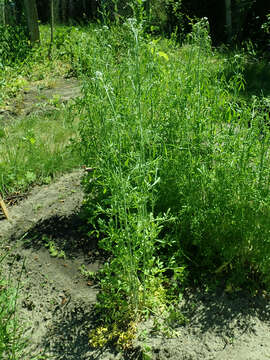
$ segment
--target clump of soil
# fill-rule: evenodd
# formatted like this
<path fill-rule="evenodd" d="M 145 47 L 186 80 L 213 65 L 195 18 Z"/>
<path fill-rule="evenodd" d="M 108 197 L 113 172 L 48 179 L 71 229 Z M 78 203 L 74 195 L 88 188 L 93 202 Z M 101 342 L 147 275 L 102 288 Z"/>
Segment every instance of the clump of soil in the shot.
<path fill-rule="evenodd" d="M 29 360 L 40 354 L 40 359 L 64 360 L 117 359 L 142 359 L 142 349 L 147 349 L 148 359 L 159 360 L 167 359 L 178 360 L 265 360 L 270 358 L 270 299 L 262 295 L 252 296 L 245 292 L 230 294 L 224 291 L 208 292 L 200 290 L 187 291 L 178 307 L 188 320 L 187 325 L 174 324 L 172 338 L 151 332 L 152 326 L 151 320 L 141 326 L 135 346 L 137 351 L 127 354 L 116 353 L 111 349 L 94 350 L 89 347 L 88 338 L 89 331 L 93 328 L 95 319 L 93 309 L 98 291 L 98 285 L 85 276 L 87 271 L 96 272 L 103 264 L 104 256 L 98 249 L 95 240 L 85 236 L 85 224 L 80 216 L 83 198 L 81 183 L 82 170 L 77 170 L 61 177 L 52 184 L 34 187 L 26 198 L 17 204 L 9 208 L 10 220 L 0 220 L 0 253 L 9 252 L 1 270 L 15 281 L 19 279 L 20 271 L 24 265 L 18 304 L 18 314 L 20 321 L 25 327 L 25 334 L 30 340 L 22 359 Z"/>

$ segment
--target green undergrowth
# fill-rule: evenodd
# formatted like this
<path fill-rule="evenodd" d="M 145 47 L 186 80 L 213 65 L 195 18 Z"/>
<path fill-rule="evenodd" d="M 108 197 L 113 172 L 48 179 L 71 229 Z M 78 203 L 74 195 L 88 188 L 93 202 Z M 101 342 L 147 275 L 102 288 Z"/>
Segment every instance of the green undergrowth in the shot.
<path fill-rule="evenodd" d="M 53 88 L 56 80 L 60 78 L 80 78 L 85 75 L 90 78 L 93 74 L 91 70 L 92 55 L 87 53 L 88 46 L 92 41 L 99 46 L 100 51 L 99 55 L 102 59 L 102 48 L 99 43 L 99 35 L 98 26 L 90 24 L 89 27 L 59 26 L 55 28 L 51 60 L 47 57 L 50 39 L 49 26 L 40 26 L 42 46 L 31 49 L 27 48 L 15 58 L 1 57 L 0 86 L 0 192 L 4 197 L 11 193 L 24 191 L 36 183 L 48 183 L 57 175 L 82 165 L 82 159 L 79 152 L 72 145 L 78 134 L 78 113 L 77 100 L 74 104 L 61 105 L 57 98 L 50 99 L 47 104 L 33 104 L 35 110 L 39 109 L 38 115 L 33 113 L 27 116 L 21 115 L 25 93 L 35 87 L 39 90 Z M 22 36 L 16 36 L 9 51 L 23 48 L 26 39 Z M 112 36 L 116 46 L 122 47 L 125 42 Z M 53 109 L 48 110 L 48 103 Z M 4 42 L 1 46 L 6 50 Z M 8 36 L 9 27 L 6 31 Z"/>
<path fill-rule="evenodd" d="M 228 289 L 235 289 L 269 287 L 268 273 L 270 248 L 269 233 L 269 142 L 267 97 L 246 92 L 245 67 L 250 55 L 236 52 L 227 57 L 211 49 L 207 20 L 203 20 L 193 24 L 193 30 L 183 46 L 179 47 L 173 40 L 156 39 L 146 36 L 133 19 L 120 27 L 104 27 L 95 30 L 95 39 L 80 41 L 80 56 L 75 59 L 77 68 L 85 74 L 84 95 L 81 105 L 80 142 L 78 146 L 85 163 L 95 170 L 84 178 L 86 211 L 88 215 L 89 233 L 99 237 L 99 246 L 112 255 L 100 273 L 100 291 L 96 308 L 99 314 L 100 326 L 90 334 L 91 345 L 103 345 L 107 341 L 123 346 L 132 342 L 137 323 L 149 315 L 160 320 L 159 325 L 166 324 L 166 319 L 184 319 L 174 309 L 186 283 L 205 284 L 225 284 Z"/>
<path fill-rule="evenodd" d="M 18 25 L 14 24 L 8 24 L 2 25 L 1 23 L 0 28 L 0 36 L 1 40 L 0 47 L 0 69 L 2 70 L 6 65 L 10 65 L 20 61 L 31 52 L 31 48 L 27 36 L 27 29 L 25 24 Z"/>

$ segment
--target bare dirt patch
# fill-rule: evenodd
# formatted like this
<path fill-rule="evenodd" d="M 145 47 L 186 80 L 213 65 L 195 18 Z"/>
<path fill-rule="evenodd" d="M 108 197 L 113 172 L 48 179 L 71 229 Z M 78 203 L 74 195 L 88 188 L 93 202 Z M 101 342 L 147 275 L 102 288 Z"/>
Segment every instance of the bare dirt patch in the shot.
<path fill-rule="evenodd" d="M 93 326 L 95 318 L 93 308 L 98 292 L 98 286 L 83 275 L 80 269 L 95 272 L 103 265 L 104 257 L 97 248 L 94 239 L 87 238 L 81 230 L 85 225 L 80 215 L 83 197 L 80 183 L 82 174 L 81 169 L 63 176 L 50 185 L 35 187 L 24 200 L 9 208 L 10 220 L 0 220 L 0 253 L 8 252 L 3 271 L 16 282 L 24 265 L 18 308 L 18 316 L 26 328 L 25 334 L 30 340 L 22 359 L 29 360 L 39 355 L 39 359 L 65 360 L 116 359 L 142 359 L 141 349 L 147 346 L 149 353 L 148 359 L 161 360 L 169 359 L 176 360 L 270 360 L 270 300 L 265 294 L 252 296 L 242 291 L 234 294 L 220 290 L 214 291 L 188 290 L 178 306 L 189 321 L 185 326 L 175 324 L 173 337 L 151 333 L 151 321 L 143 325 L 136 344 L 138 350 L 129 355 L 115 352 L 111 349 L 94 350 L 89 347 L 88 334 Z M 57 253 L 52 254 L 49 243 Z"/>
<path fill-rule="evenodd" d="M 9 100 L 8 105 L 0 109 L 0 118 L 5 120 L 16 117 L 25 116 L 32 114 L 37 114 L 42 112 L 55 110 L 60 105 L 78 97 L 81 95 L 81 88 L 79 80 L 75 78 L 55 78 L 45 83 L 44 81 L 36 82 L 26 86 L 18 92 L 14 98 Z"/>
<path fill-rule="evenodd" d="M 92 325 L 92 307 L 95 301 L 98 290 L 97 285 L 89 281 L 80 271 L 82 267 L 86 271 L 96 272 L 104 260 L 96 248 L 96 244 L 86 240 L 79 228 L 83 224 L 79 214 L 83 196 L 80 184 L 82 172 L 79 170 L 62 177 L 52 185 L 35 187 L 23 201 L 9 209 L 10 220 L 0 220 L 1 253 L 8 252 L 8 257 L 4 264 L 4 272 L 16 282 L 23 266 L 23 274 L 18 309 L 20 319 L 26 326 L 26 335 L 31 340 L 22 359 L 31 359 L 38 354 L 47 359 L 84 359 L 87 353 L 91 354 L 88 342 L 88 332 Z M 54 250 L 59 252 L 51 254 L 49 244 L 53 244 Z"/>
<path fill-rule="evenodd" d="M 269 298 L 260 295 L 252 297 L 248 292 L 241 292 L 233 294 L 228 294 L 222 290 L 206 292 L 202 290 L 193 291 L 186 292 L 183 300 L 180 305 L 181 310 L 188 320 L 188 324 L 180 327 L 175 327 L 175 336 L 170 339 L 160 336 L 152 336 L 145 342 L 152 350 L 151 358 L 163 360 L 168 359 L 176 360 L 180 359 L 187 360 L 265 360 L 270 358 L 270 305 Z"/>

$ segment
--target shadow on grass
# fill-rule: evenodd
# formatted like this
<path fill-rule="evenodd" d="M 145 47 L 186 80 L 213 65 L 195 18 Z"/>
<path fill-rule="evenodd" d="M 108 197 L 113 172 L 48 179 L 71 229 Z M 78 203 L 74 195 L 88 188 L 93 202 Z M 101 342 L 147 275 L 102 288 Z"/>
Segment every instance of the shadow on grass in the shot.
<path fill-rule="evenodd" d="M 245 92 L 248 97 L 254 95 L 270 96 L 270 63 L 265 60 L 260 61 L 252 62 L 247 63 L 243 73 L 246 84 Z"/>

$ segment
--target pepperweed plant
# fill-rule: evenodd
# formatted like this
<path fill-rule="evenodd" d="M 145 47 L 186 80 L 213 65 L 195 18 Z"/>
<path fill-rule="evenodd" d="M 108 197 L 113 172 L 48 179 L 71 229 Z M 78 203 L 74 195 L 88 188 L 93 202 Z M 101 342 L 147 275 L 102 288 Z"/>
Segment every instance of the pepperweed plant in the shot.
<path fill-rule="evenodd" d="M 96 30 L 96 40 L 85 44 L 86 53 L 77 59 L 86 65 L 85 73 L 93 75 L 85 77 L 84 88 L 84 98 L 81 103 L 80 142 L 78 146 L 86 164 L 96 169 L 84 178 L 85 203 L 89 224 L 89 234 L 94 233 L 99 239 L 99 245 L 109 253 L 108 260 L 101 272 L 101 289 L 97 306 L 103 326 L 91 335 L 92 345 L 110 330 L 110 339 L 121 345 L 131 342 L 134 326 L 129 326 L 148 314 L 154 314 L 162 317 L 168 310 L 168 304 L 178 297 L 185 280 L 200 276 L 204 282 L 210 275 L 218 279 L 221 275 L 229 283 L 239 287 L 258 282 L 270 286 L 268 273 L 270 248 L 269 233 L 270 229 L 269 218 L 269 134 L 256 105 L 256 99 L 246 103 L 241 95 L 245 87 L 241 57 L 234 56 L 234 66 L 230 76 L 226 76 L 226 61 L 212 51 L 207 18 L 193 24 L 193 31 L 181 48 L 171 40 L 152 39 L 146 36 L 135 20 L 131 19 L 124 26 L 113 28 L 105 27 Z M 123 329 L 129 329 L 123 336 Z"/>

